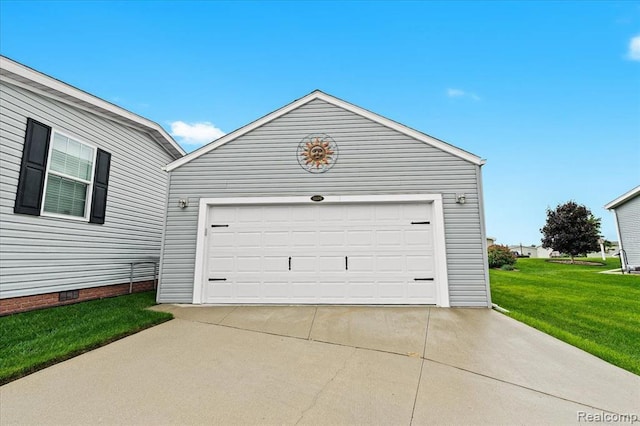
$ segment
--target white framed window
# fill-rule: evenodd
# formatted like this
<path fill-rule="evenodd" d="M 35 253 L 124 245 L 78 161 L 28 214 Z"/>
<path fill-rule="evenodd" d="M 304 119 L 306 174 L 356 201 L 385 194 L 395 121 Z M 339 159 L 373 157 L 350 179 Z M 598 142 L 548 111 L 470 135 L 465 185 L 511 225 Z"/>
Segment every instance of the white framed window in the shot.
<path fill-rule="evenodd" d="M 89 216 L 96 160 L 96 147 L 56 130 L 52 130 L 44 187 L 44 199 L 42 205 L 42 215 L 87 220 Z"/>

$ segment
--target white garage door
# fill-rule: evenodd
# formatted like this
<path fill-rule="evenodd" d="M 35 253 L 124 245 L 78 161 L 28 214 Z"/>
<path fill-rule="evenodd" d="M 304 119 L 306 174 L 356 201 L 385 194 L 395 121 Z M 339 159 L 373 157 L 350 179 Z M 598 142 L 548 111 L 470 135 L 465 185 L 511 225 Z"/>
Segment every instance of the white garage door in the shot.
<path fill-rule="evenodd" d="M 208 210 L 203 303 L 285 303 L 289 304 L 320 303 L 343 304 L 435 304 L 437 284 L 435 275 L 432 218 L 432 204 L 424 202 L 391 203 L 256 205 L 232 206 L 212 206 Z"/>

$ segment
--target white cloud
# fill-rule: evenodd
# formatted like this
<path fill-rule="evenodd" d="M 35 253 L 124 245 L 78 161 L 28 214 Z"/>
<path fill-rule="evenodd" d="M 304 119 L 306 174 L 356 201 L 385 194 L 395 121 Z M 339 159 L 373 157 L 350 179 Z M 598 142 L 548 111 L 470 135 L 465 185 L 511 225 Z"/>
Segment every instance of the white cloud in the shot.
<path fill-rule="evenodd" d="M 199 146 L 208 143 L 225 135 L 225 133 L 210 122 L 190 123 L 186 123 L 182 121 L 175 121 L 170 123 L 171 129 L 170 134 L 174 137 L 178 138 L 178 142 L 184 145 L 195 145 Z"/>
<path fill-rule="evenodd" d="M 631 60 L 636 61 L 640 61 L 640 35 L 631 38 L 629 45 L 629 49 L 627 57 Z"/>
<path fill-rule="evenodd" d="M 448 97 L 453 98 L 469 98 L 477 101 L 480 100 L 480 97 L 474 93 L 465 91 L 460 89 L 448 88 L 446 92 Z"/>

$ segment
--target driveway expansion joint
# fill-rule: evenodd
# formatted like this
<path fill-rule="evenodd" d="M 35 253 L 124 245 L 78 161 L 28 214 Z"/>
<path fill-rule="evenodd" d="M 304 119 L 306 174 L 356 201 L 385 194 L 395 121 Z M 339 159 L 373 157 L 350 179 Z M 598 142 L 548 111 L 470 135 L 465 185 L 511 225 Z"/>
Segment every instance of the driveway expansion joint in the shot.
<path fill-rule="evenodd" d="M 314 312 L 314 314 L 307 338 L 307 340 L 312 340 L 311 337 L 312 332 L 316 317 L 318 309 L 318 306 L 316 306 Z"/>
<path fill-rule="evenodd" d="M 424 366 L 426 351 L 426 346 L 428 337 L 429 319 L 430 321 L 431 310 L 429 309 L 427 314 L 427 318 L 425 330 L 425 335 L 422 354 L 421 359 L 421 365 L 419 374 L 418 379 L 414 401 L 412 409 L 410 424 L 411 426 L 413 423 L 414 415 L 421 383 Z"/>
<path fill-rule="evenodd" d="M 582 402 L 570 399 L 526 386 L 524 385 L 512 382 L 495 377 L 457 366 L 440 361 L 424 357 L 422 362 L 428 361 L 449 367 L 475 375 L 506 384 L 538 393 L 554 398 L 569 402 L 612 414 L 620 414 L 620 413 L 599 407 L 596 407 L 587 403 Z"/>

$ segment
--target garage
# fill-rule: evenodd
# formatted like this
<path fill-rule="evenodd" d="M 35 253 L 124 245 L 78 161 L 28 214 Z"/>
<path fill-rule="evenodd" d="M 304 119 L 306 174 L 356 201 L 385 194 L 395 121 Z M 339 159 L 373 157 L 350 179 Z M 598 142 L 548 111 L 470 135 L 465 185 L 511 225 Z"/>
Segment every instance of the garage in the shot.
<path fill-rule="evenodd" d="M 478 306 L 490 307 L 481 168 L 485 161 L 472 153 L 343 100 L 316 90 L 166 165 L 169 180 L 157 299 L 159 303 L 234 305 L 305 304 Z"/>
<path fill-rule="evenodd" d="M 437 269 L 434 228 L 433 197 L 420 196 L 373 197 L 369 196 L 342 200 L 325 199 L 315 202 L 306 197 L 273 204 L 274 200 L 264 199 L 258 204 L 230 204 L 234 201 L 211 200 L 206 209 L 203 276 L 203 303 L 263 304 L 268 303 L 294 304 L 442 304 Z"/>

